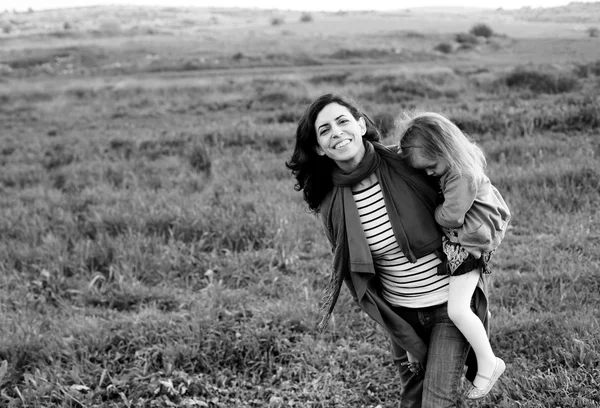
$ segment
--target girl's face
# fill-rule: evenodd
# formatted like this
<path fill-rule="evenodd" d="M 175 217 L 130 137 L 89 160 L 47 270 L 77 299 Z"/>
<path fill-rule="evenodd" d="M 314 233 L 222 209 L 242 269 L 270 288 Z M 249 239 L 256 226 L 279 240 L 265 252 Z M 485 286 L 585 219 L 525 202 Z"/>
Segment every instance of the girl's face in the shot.
<path fill-rule="evenodd" d="M 417 147 L 411 153 L 411 166 L 416 169 L 424 170 L 428 176 L 439 177 L 443 176 L 449 169 L 449 164 L 445 159 L 439 158 L 435 160 L 424 158 Z"/>
<path fill-rule="evenodd" d="M 362 136 L 366 133 L 366 124 L 364 118 L 355 119 L 351 113 L 346 107 L 336 103 L 330 103 L 323 108 L 319 113 L 314 124 L 317 137 L 317 145 L 316 150 L 318 155 L 326 156 L 335 161 L 340 168 L 345 171 L 350 171 L 363 159 L 365 152 Z"/>

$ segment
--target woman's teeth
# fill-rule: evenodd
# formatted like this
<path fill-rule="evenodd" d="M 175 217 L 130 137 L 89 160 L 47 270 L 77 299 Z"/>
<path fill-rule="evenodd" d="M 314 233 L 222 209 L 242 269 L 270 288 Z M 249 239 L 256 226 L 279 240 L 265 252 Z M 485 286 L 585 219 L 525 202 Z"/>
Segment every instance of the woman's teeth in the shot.
<path fill-rule="evenodd" d="M 335 146 L 335 149 L 338 149 L 343 147 L 350 143 L 350 140 L 346 140 L 341 142 Z"/>

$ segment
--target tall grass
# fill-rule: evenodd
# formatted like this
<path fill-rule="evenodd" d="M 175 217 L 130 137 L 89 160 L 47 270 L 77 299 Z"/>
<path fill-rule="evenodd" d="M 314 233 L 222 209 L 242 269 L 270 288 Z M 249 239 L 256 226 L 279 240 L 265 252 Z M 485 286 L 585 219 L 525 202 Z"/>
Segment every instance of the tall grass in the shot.
<path fill-rule="evenodd" d="M 330 272 L 331 253 L 318 218 L 308 212 L 284 164 L 291 152 L 296 122 L 309 100 L 332 89 L 355 96 L 386 131 L 386 142 L 396 142 L 391 118 L 405 110 L 441 110 L 481 143 L 489 160 L 488 174 L 509 203 L 514 217 L 506 238 L 495 257 L 490 282 L 493 347 L 509 366 L 492 396 L 469 406 L 490 407 L 600 406 L 600 333 L 597 294 L 600 287 L 600 222 L 597 215 L 600 145 L 596 136 L 600 118 L 592 65 L 588 74 L 576 76 L 577 85 L 562 92 L 538 92 L 506 85 L 506 72 L 489 70 L 476 82 L 472 72 L 446 69 L 361 71 L 357 69 L 334 74 L 312 73 L 279 76 L 259 75 L 214 77 L 210 81 L 185 79 L 89 80 L 62 89 L 40 77 L 28 84 L 14 82 L 1 92 L 0 119 L 9 129 L 0 136 L 0 361 L 6 361 L 6 373 L 0 368 L 0 399 L 5 406 L 57 407 L 62 406 L 193 406 L 226 407 L 274 406 L 339 407 L 397 406 L 399 385 L 385 333 L 356 307 L 344 289 L 328 331 L 316 335 L 317 307 Z"/>

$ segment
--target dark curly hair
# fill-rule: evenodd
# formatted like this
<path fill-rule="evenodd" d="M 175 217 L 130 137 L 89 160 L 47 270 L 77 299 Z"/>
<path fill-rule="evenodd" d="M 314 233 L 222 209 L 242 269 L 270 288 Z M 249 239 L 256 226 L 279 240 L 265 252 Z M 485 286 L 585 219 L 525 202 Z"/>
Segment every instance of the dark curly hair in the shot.
<path fill-rule="evenodd" d="M 332 103 L 336 103 L 347 108 L 356 120 L 363 117 L 365 121 L 367 130 L 363 138 L 372 142 L 380 140 L 381 136 L 378 128 L 373 121 L 364 111 L 360 105 L 349 97 L 338 94 L 328 93 L 317 98 L 304 112 L 298 123 L 294 149 L 291 159 L 285 164 L 291 170 L 297 181 L 295 188 L 296 192 L 303 190 L 303 195 L 311 210 L 318 214 L 321 202 L 333 186 L 331 175 L 336 163 L 328 157 L 318 155 L 316 151 L 317 143 L 317 137 L 314 125 L 318 115 L 324 107 Z"/>

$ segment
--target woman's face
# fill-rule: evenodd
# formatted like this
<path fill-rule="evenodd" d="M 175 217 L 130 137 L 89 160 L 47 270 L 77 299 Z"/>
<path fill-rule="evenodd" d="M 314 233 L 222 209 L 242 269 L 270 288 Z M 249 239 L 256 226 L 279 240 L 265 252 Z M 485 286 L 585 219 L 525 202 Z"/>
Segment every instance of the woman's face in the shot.
<path fill-rule="evenodd" d="M 364 118 L 355 119 L 351 113 L 346 107 L 336 103 L 330 103 L 323 108 L 319 113 L 314 123 L 318 145 L 316 150 L 319 155 L 326 156 L 335 161 L 340 168 L 345 171 L 349 171 L 359 164 L 363 157 L 365 152 L 362 136 L 366 133 L 366 124 Z"/>

